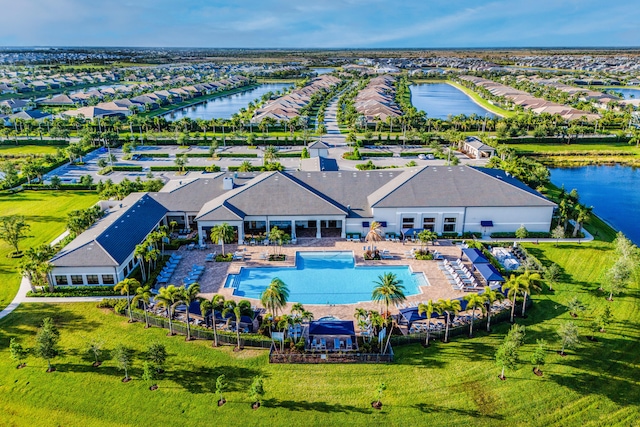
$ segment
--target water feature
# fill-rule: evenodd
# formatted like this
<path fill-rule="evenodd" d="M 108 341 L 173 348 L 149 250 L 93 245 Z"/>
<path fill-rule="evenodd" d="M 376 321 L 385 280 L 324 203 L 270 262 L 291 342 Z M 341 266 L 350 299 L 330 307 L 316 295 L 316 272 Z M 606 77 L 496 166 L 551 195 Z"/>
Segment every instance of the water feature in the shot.
<path fill-rule="evenodd" d="M 429 285 L 423 273 L 413 273 L 408 266 L 391 265 L 385 266 L 355 266 L 354 253 L 343 251 L 328 251 L 324 252 L 296 252 L 296 267 L 262 267 L 252 268 L 242 267 L 239 274 L 228 275 L 225 287 L 235 288 L 234 295 L 250 298 L 258 299 L 274 277 L 280 278 L 289 288 L 289 301 L 307 304 L 351 304 L 363 301 L 370 301 L 377 278 L 385 273 L 396 274 L 397 279 L 402 280 L 406 296 L 420 293 L 419 286 Z"/>
<path fill-rule="evenodd" d="M 311 70 L 315 72 L 318 75 L 327 74 L 332 72 L 336 69 L 335 68 L 321 67 L 317 68 L 312 68 Z"/>
<path fill-rule="evenodd" d="M 463 114 L 468 116 L 475 114 L 484 117 L 486 113 L 488 118 L 496 116 L 474 102 L 470 97 L 460 90 L 453 86 L 446 83 L 421 83 L 410 86 L 412 103 L 417 110 L 421 110 L 426 112 L 428 118 L 447 119 L 449 115 L 453 116 Z"/>
<path fill-rule="evenodd" d="M 639 99 L 640 97 L 640 88 L 636 89 L 630 88 L 621 88 L 611 87 L 613 88 L 608 88 L 607 87 L 606 92 L 611 92 L 620 93 L 623 95 L 624 99 Z"/>
<path fill-rule="evenodd" d="M 551 169 L 551 181 L 558 186 L 564 185 L 567 192 L 576 187 L 580 196 L 581 203 L 594 207 L 594 213 L 612 225 L 616 229 L 621 231 L 636 244 L 640 244 L 640 228 L 635 221 L 640 217 L 640 193 L 635 190 L 640 182 L 640 169 L 617 165 L 615 166 L 589 166 L 574 168 L 561 168 Z"/>
<path fill-rule="evenodd" d="M 198 119 L 207 119 L 218 118 L 229 119 L 242 108 L 246 108 L 250 102 L 262 97 L 265 93 L 281 91 L 292 86 L 292 83 L 269 83 L 241 92 L 234 94 L 212 99 L 206 102 L 172 111 L 163 116 L 169 121 L 178 120 L 182 118 L 187 117 L 193 120 Z"/>

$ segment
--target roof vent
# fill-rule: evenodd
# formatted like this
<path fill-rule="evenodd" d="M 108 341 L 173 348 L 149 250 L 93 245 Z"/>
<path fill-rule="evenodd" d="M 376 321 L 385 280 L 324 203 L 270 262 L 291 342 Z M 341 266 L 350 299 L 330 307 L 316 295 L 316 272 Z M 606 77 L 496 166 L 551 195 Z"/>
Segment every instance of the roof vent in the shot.
<path fill-rule="evenodd" d="M 512 175 L 508 172 L 505 172 L 505 174 L 508 178 L 509 177 Z"/>
<path fill-rule="evenodd" d="M 351 210 L 351 206 L 349 205 L 347 205 L 347 210 L 350 211 Z"/>

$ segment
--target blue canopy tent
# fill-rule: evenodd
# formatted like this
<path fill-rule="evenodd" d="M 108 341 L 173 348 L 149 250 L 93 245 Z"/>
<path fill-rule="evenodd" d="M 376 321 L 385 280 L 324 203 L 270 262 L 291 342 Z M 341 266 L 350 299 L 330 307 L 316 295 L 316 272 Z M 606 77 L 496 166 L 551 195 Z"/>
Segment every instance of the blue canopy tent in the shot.
<path fill-rule="evenodd" d="M 408 308 L 398 310 L 400 314 L 399 323 L 402 324 L 406 324 L 410 325 L 414 322 L 422 320 L 426 320 L 426 313 L 420 314 L 418 312 L 418 307 L 410 307 Z M 437 318 L 439 315 L 435 311 L 431 316 L 431 318 Z"/>
<path fill-rule="evenodd" d="M 473 264 L 488 264 L 489 262 L 485 256 L 483 255 L 481 251 L 475 248 L 462 249 L 463 255 Z"/>
<path fill-rule="evenodd" d="M 489 264 L 475 264 L 474 266 L 486 282 L 488 286 L 493 287 L 497 287 L 501 283 L 505 281 L 501 274 L 499 273 L 493 265 Z"/>
<path fill-rule="evenodd" d="M 336 351 L 341 349 L 353 350 L 357 350 L 357 341 L 353 321 L 331 320 L 310 321 L 308 332 L 306 347 L 311 349 L 332 350 Z M 320 344 L 320 348 L 316 347 Z"/>

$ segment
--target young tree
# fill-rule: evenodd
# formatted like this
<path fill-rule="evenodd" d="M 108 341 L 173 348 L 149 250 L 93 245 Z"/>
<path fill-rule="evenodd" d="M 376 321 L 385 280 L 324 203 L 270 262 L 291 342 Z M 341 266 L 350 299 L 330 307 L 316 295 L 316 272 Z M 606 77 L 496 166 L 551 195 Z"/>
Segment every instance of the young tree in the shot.
<path fill-rule="evenodd" d="M 178 167 L 180 172 L 183 173 L 185 172 L 185 168 L 189 160 L 187 156 L 185 155 L 177 155 L 174 161 L 174 164 Z"/>
<path fill-rule="evenodd" d="M 576 295 L 567 302 L 567 308 L 569 312 L 572 317 L 578 317 L 578 313 L 586 310 L 586 308 L 578 298 Z"/>
<path fill-rule="evenodd" d="M 87 341 L 87 349 L 86 347 L 87 352 L 93 356 L 94 360 L 93 366 L 96 367 L 100 366 L 102 362 L 99 360 L 102 353 L 102 350 L 104 343 L 103 341 L 98 339 L 92 338 Z"/>
<path fill-rule="evenodd" d="M 606 305 L 602 313 L 598 314 L 594 320 L 594 324 L 601 333 L 605 333 L 608 326 L 614 319 L 610 306 Z"/>
<path fill-rule="evenodd" d="M 534 372 L 538 375 L 542 375 L 541 366 L 545 364 L 546 356 L 546 348 L 547 342 L 543 339 L 538 339 L 536 348 L 532 354 L 531 358 L 531 362 L 534 366 Z"/>
<path fill-rule="evenodd" d="M 115 347 L 114 352 L 114 358 L 118 364 L 119 367 L 124 370 L 125 376 L 122 381 L 127 382 L 132 379 L 128 376 L 128 369 L 130 368 L 133 361 L 133 351 L 132 349 L 121 344 L 120 344 Z"/>
<path fill-rule="evenodd" d="M 541 289 L 538 283 L 541 279 L 540 273 L 532 273 L 527 270 L 522 275 L 518 277 L 521 285 L 521 291 L 523 295 L 522 313 L 521 314 L 524 318 L 527 299 L 529 294 L 535 292 L 539 292 Z"/>
<path fill-rule="evenodd" d="M 558 353 L 563 356 L 565 355 L 565 348 L 572 348 L 576 346 L 579 340 L 578 337 L 578 326 L 573 323 L 569 321 L 561 324 L 558 329 L 558 334 L 561 338 L 562 346 L 561 351 Z"/>
<path fill-rule="evenodd" d="M 552 238 L 556 239 L 556 241 L 555 246 L 558 247 L 559 240 L 565 237 L 565 231 L 562 225 L 558 225 L 552 230 L 551 235 Z"/>
<path fill-rule="evenodd" d="M 547 282 L 550 291 L 553 291 L 553 287 L 558 281 L 560 279 L 561 271 L 560 267 L 556 263 L 551 263 L 550 265 L 544 268 L 543 273 L 543 279 Z"/>
<path fill-rule="evenodd" d="M 26 233 L 30 227 L 25 221 L 25 217 L 14 215 L 13 215 L 0 218 L 0 238 L 14 248 L 14 251 L 12 255 L 20 255 L 19 245 L 19 241 L 27 237 Z"/>
<path fill-rule="evenodd" d="M 143 365 L 143 372 L 142 379 L 148 383 L 150 390 L 155 390 L 158 388 L 157 383 L 157 371 L 153 367 L 151 362 L 145 361 Z"/>
<path fill-rule="evenodd" d="M 522 346 L 524 342 L 525 332 L 525 325 L 512 325 L 505 338 L 506 341 L 512 342 L 518 347 Z"/>
<path fill-rule="evenodd" d="M 252 407 L 253 409 L 257 409 L 261 406 L 261 402 L 265 394 L 263 379 L 261 376 L 256 376 L 253 381 L 250 387 L 249 394 L 250 398 L 253 400 Z"/>
<path fill-rule="evenodd" d="M 502 287 L 502 292 L 507 291 L 507 296 L 511 301 L 511 311 L 510 322 L 514 323 L 515 310 L 516 304 L 516 300 L 517 296 L 521 293 L 521 283 L 515 275 L 511 274 L 509 279 L 504 283 Z"/>
<path fill-rule="evenodd" d="M 201 312 L 204 316 L 208 311 L 211 311 L 213 331 L 214 331 L 214 337 L 213 346 L 216 347 L 218 346 L 218 341 L 217 326 L 216 313 L 221 312 L 224 308 L 225 303 L 225 299 L 223 295 L 215 294 L 211 300 L 202 299 L 200 303 Z"/>
<path fill-rule="evenodd" d="M 215 387 L 216 391 L 216 393 L 218 396 L 218 406 L 222 406 L 226 403 L 226 399 L 224 398 L 224 394 L 228 386 L 225 375 L 221 373 L 216 379 Z"/>
<path fill-rule="evenodd" d="M 459 300 L 455 299 L 453 300 L 449 299 L 445 300 L 440 298 L 436 304 L 436 312 L 440 314 L 446 314 L 445 326 L 445 330 L 444 343 L 448 342 L 449 329 L 452 319 L 461 309 L 461 305 Z"/>
<path fill-rule="evenodd" d="M 384 382 L 380 382 L 377 387 L 376 390 L 376 401 L 373 402 L 372 406 L 377 409 L 381 409 L 382 405 L 381 399 L 384 392 L 387 388 L 386 383 Z"/>
<path fill-rule="evenodd" d="M 522 224 L 515 232 L 515 237 L 521 240 L 527 238 L 528 234 L 528 231 L 524 225 Z"/>
<path fill-rule="evenodd" d="M 513 341 L 505 340 L 500 346 L 497 350 L 495 356 L 496 362 L 501 369 L 501 373 L 499 377 L 501 380 L 505 380 L 506 378 L 504 374 L 506 369 L 515 369 L 519 360 L 518 347 Z"/>
<path fill-rule="evenodd" d="M 42 325 L 37 334 L 36 339 L 36 354 L 47 361 L 48 367 L 47 372 L 52 372 L 56 369 L 51 364 L 51 360 L 58 356 L 61 352 L 58 348 L 59 336 L 59 332 L 53 323 L 51 318 L 48 317 L 43 319 Z"/>
<path fill-rule="evenodd" d="M 163 373 L 167 357 L 167 353 L 165 345 L 161 343 L 156 343 L 151 344 L 148 348 L 146 354 L 147 361 L 150 362 L 158 373 Z"/>
<path fill-rule="evenodd" d="M 15 337 L 10 339 L 10 346 L 9 344 L 10 351 L 10 355 L 13 360 L 18 363 L 17 368 L 22 368 L 27 365 L 23 362 L 29 352 L 19 343 Z"/>

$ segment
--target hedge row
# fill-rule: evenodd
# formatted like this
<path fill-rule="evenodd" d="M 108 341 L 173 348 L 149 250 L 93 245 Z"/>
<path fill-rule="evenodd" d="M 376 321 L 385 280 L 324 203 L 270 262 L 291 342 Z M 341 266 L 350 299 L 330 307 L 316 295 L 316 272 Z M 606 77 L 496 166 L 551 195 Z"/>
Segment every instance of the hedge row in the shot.
<path fill-rule="evenodd" d="M 137 171 L 139 172 L 143 170 L 143 166 L 125 165 L 115 165 L 111 167 L 113 171 Z"/>
<path fill-rule="evenodd" d="M 208 158 L 212 157 L 210 154 L 206 153 L 186 153 L 185 155 L 186 157 L 199 158 Z"/>
<path fill-rule="evenodd" d="M 498 138 L 495 140 L 499 143 L 514 144 L 529 144 L 548 143 L 553 144 L 562 143 L 567 141 L 567 137 L 514 137 L 512 138 Z M 627 143 L 632 138 L 628 137 L 619 137 L 615 135 L 610 136 L 592 137 L 585 137 L 571 138 L 572 143 L 580 142 L 589 143 Z"/>
<path fill-rule="evenodd" d="M 416 157 L 420 155 L 420 154 L 429 155 L 427 154 L 432 154 L 434 153 L 422 152 L 401 152 L 400 155 L 402 157 Z"/>
<path fill-rule="evenodd" d="M 70 142 L 66 140 L 54 140 L 26 139 L 19 139 L 17 144 L 14 140 L 3 139 L 5 140 L 0 141 L 0 145 L 6 146 L 7 145 L 16 146 L 27 145 L 50 146 L 67 146 Z"/>
<path fill-rule="evenodd" d="M 182 170 L 189 171 L 195 171 L 218 172 L 222 169 L 217 165 L 211 165 L 207 166 L 186 166 L 183 168 L 176 166 L 151 166 L 150 169 L 153 172 L 169 172 L 173 171 L 177 172 Z"/>
<path fill-rule="evenodd" d="M 237 154 L 231 153 L 217 153 L 216 157 L 225 158 L 257 158 L 258 156 L 257 154 L 251 153 L 235 153 Z"/>
<path fill-rule="evenodd" d="M 66 286 L 59 286 L 54 288 L 54 292 L 45 291 L 43 292 L 35 292 L 29 291 L 27 294 L 28 297 L 72 297 L 95 296 L 119 296 L 121 292 L 113 290 L 113 285 L 105 285 L 103 286 L 78 286 L 74 287 Z"/>
<path fill-rule="evenodd" d="M 391 152 L 360 152 L 360 156 L 363 157 L 393 157 L 393 153 Z"/>
<path fill-rule="evenodd" d="M 495 233 L 491 233 L 490 237 L 495 238 L 516 238 L 515 233 L 516 232 L 493 232 Z M 527 237 L 528 238 L 549 238 L 551 237 L 551 233 L 547 232 L 528 232 Z"/>
<path fill-rule="evenodd" d="M 140 157 L 153 158 L 169 158 L 169 154 L 167 153 L 153 153 L 139 152 L 137 153 Z"/>
<path fill-rule="evenodd" d="M 84 190 L 82 191 L 91 190 L 96 190 L 96 185 L 89 186 L 78 184 L 61 184 L 55 188 L 51 185 L 37 184 L 25 184 L 21 187 L 25 190 L 50 190 L 54 189 L 63 190 Z"/>

